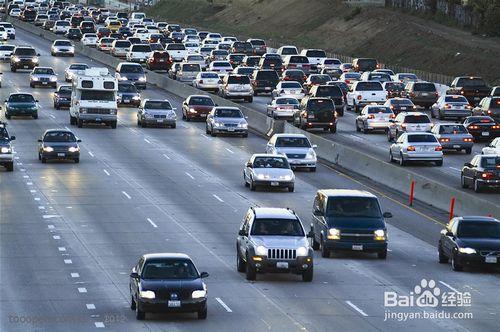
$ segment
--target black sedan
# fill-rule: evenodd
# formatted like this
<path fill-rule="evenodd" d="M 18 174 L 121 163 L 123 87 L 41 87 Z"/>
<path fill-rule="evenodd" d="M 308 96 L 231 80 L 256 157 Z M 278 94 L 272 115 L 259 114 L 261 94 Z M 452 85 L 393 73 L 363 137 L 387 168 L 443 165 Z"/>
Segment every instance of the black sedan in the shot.
<path fill-rule="evenodd" d="M 64 160 L 72 160 L 76 163 L 79 163 L 80 157 L 80 149 L 78 145 L 81 140 L 76 137 L 71 131 L 64 129 L 50 129 L 45 132 L 41 139 L 38 140 L 39 144 L 38 151 L 38 158 L 42 163 L 46 163 L 49 159 Z"/>
<path fill-rule="evenodd" d="M 477 155 L 470 161 L 472 162 L 465 163 L 461 171 L 461 182 L 462 188 L 468 188 L 469 186 L 473 186 L 475 192 L 479 192 L 483 189 L 488 188 L 493 188 L 500 189 L 500 156 L 496 155 Z"/>
<path fill-rule="evenodd" d="M 172 253 L 158 253 L 156 254 L 146 254 L 142 256 L 132 270 L 130 277 L 131 310 L 135 310 L 137 319 L 142 320 L 146 318 L 146 312 L 164 313 L 169 312 L 196 312 L 199 319 L 206 319 L 207 315 L 207 288 L 202 279 L 208 277 L 208 272 L 198 272 L 190 257 L 184 254 Z"/>
<path fill-rule="evenodd" d="M 69 85 L 60 85 L 57 90 L 53 95 L 53 104 L 54 108 L 58 110 L 62 107 L 67 107 L 69 108 L 71 103 L 71 99 L 72 87 Z"/>
<path fill-rule="evenodd" d="M 476 141 L 483 140 L 491 140 L 495 138 L 500 136 L 500 125 L 492 118 L 488 116 L 470 116 L 465 119 L 463 124 Z"/>
<path fill-rule="evenodd" d="M 83 35 L 80 29 L 78 28 L 70 28 L 66 34 L 65 33 L 65 37 L 71 40 L 81 40 L 81 39 Z"/>
<path fill-rule="evenodd" d="M 462 271 L 465 265 L 474 265 L 478 266 L 485 265 L 499 266 L 500 260 L 500 221 L 492 217 L 472 216 L 465 216 L 451 219 L 446 228 L 441 231 L 441 235 L 438 246 L 439 263 L 445 264 L 451 259 L 452 269 L 456 271 Z"/>

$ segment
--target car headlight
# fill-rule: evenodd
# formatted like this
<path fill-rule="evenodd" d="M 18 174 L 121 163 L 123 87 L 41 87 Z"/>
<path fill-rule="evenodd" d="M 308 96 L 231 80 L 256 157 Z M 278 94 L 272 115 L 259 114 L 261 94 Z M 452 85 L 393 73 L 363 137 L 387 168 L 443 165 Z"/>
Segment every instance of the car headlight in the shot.
<path fill-rule="evenodd" d="M 304 247 L 299 247 L 296 251 L 296 255 L 299 256 L 307 256 L 308 254 L 308 248 Z"/>
<path fill-rule="evenodd" d="M 115 109 L 111 109 L 110 112 L 111 115 L 113 115 L 117 114 L 117 110 Z"/>
<path fill-rule="evenodd" d="M 205 290 L 196 290 L 192 292 L 192 298 L 195 299 L 202 298 L 206 297 L 207 291 Z"/>
<path fill-rule="evenodd" d="M 460 247 L 459 249 L 458 247 L 458 251 L 461 253 L 466 254 L 475 254 L 476 252 L 476 250 L 472 248 L 467 247 L 463 248 Z"/>
<path fill-rule="evenodd" d="M 48 146 L 46 147 L 44 147 L 43 150 L 45 152 L 53 152 L 54 150 L 52 147 Z"/>
<path fill-rule="evenodd" d="M 381 230 L 375 230 L 374 233 L 374 239 L 377 241 L 382 241 L 386 240 L 386 234 L 385 230 L 379 229 Z"/>
<path fill-rule="evenodd" d="M 340 230 L 335 228 L 330 228 L 328 232 L 327 238 L 331 240 L 336 240 L 340 239 Z"/>
<path fill-rule="evenodd" d="M 57 81 L 57 77 L 53 76 L 54 77 L 50 77 L 50 81 L 53 82 Z"/>
<path fill-rule="evenodd" d="M 147 118 L 150 118 L 155 117 L 153 115 L 147 112 L 144 112 L 144 116 Z"/>
<path fill-rule="evenodd" d="M 14 58 L 13 56 L 13 61 L 16 62 L 20 62 L 20 58 L 16 56 Z"/>
<path fill-rule="evenodd" d="M 168 114 L 167 112 L 167 116 L 166 114 L 167 118 L 173 119 L 171 118 L 176 118 L 176 113 L 174 112 L 169 112 Z"/>
<path fill-rule="evenodd" d="M 32 59 L 33 64 L 34 63 L 38 63 L 39 59 L 35 57 L 35 58 Z"/>
<path fill-rule="evenodd" d="M 140 100 L 140 96 L 133 96 L 132 99 L 135 100 Z"/>
<path fill-rule="evenodd" d="M 247 123 L 239 123 L 238 126 L 238 128 L 242 128 L 245 129 L 248 127 Z"/>
<path fill-rule="evenodd" d="M 7 147 L 2 147 L 0 150 L 1 153 L 6 153 L 4 154 L 8 153 L 11 153 L 11 148 Z"/>
<path fill-rule="evenodd" d="M 197 111 L 195 109 L 191 108 L 189 110 L 190 113 L 197 113 Z"/>
<path fill-rule="evenodd" d="M 306 159 L 316 159 L 316 153 L 312 150 L 308 152 L 306 156 Z"/>
<path fill-rule="evenodd" d="M 141 77 L 137 80 L 141 82 L 146 82 L 146 77 Z"/>
<path fill-rule="evenodd" d="M 267 249 L 263 246 L 257 246 L 255 251 L 256 255 L 262 256 L 266 256 L 267 254 Z"/>
<path fill-rule="evenodd" d="M 124 76 L 120 76 L 118 79 L 122 81 L 126 81 L 128 78 Z"/>
<path fill-rule="evenodd" d="M 256 175 L 259 180 L 263 180 L 271 178 L 268 176 L 270 175 L 264 174 L 258 174 Z"/>
<path fill-rule="evenodd" d="M 283 175 L 285 176 L 280 176 L 280 179 L 283 180 L 288 181 L 292 180 L 293 177 L 290 175 Z"/>
<path fill-rule="evenodd" d="M 141 298 L 149 299 L 153 299 L 155 298 L 155 294 L 154 291 L 141 291 L 140 290 L 139 295 Z"/>
<path fill-rule="evenodd" d="M 39 81 L 39 78 L 35 76 L 33 76 L 30 78 L 34 81 Z"/>
<path fill-rule="evenodd" d="M 77 152 L 80 150 L 79 147 L 69 147 L 68 151 L 72 153 Z"/>
<path fill-rule="evenodd" d="M 217 127 L 223 127 L 224 125 L 224 123 L 220 122 L 216 122 L 213 124 Z"/>
<path fill-rule="evenodd" d="M 87 109 L 85 108 L 80 108 L 79 111 L 80 113 L 85 114 L 87 113 Z"/>

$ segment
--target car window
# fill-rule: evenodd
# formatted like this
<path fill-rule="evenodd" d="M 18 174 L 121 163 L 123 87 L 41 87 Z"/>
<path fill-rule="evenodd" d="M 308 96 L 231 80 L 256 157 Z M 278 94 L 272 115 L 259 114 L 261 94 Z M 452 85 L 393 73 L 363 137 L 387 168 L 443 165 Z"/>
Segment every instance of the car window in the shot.
<path fill-rule="evenodd" d="M 214 73 L 202 73 L 201 76 L 201 78 L 217 78 L 217 79 L 219 78 L 218 74 Z"/>
<path fill-rule="evenodd" d="M 232 75 L 228 77 L 227 83 L 230 84 L 250 84 L 250 80 L 248 76 L 236 76 Z"/>
<path fill-rule="evenodd" d="M 266 219 L 256 219 L 252 226 L 251 235 L 258 236 L 304 236 L 304 232 L 301 224 L 299 220 L 295 219 Z"/>
<path fill-rule="evenodd" d="M 189 105 L 200 105 L 209 106 L 213 106 L 215 105 L 212 99 L 211 98 L 203 97 L 191 97 L 189 101 Z"/>
<path fill-rule="evenodd" d="M 291 88 L 300 89 L 303 87 L 297 82 L 282 82 L 281 84 L 281 88 Z"/>
<path fill-rule="evenodd" d="M 333 110 L 335 106 L 334 105 L 333 101 L 330 99 L 310 99 L 307 103 L 307 111 L 314 112 L 318 112 L 328 110 Z"/>
<path fill-rule="evenodd" d="M 495 156 L 497 157 L 482 157 L 481 160 L 481 166 L 486 169 L 500 169 L 500 156 Z"/>
<path fill-rule="evenodd" d="M 456 84 L 457 87 L 480 87 L 487 86 L 485 81 L 481 78 L 459 78 Z"/>
<path fill-rule="evenodd" d="M 160 109 L 165 110 L 165 109 L 169 110 L 172 109 L 170 102 L 166 101 L 153 101 L 149 100 L 151 101 L 146 101 L 144 105 L 144 108 L 149 109 Z"/>
<path fill-rule="evenodd" d="M 406 123 L 429 123 L 431 122 L 427 115 L 406 115 L 404 121 Z"/>
<path fill-rule="evenodd" d="M 377 82 L 358 82 L 356 88 L 357 91 L 382 91 L 383 89 L 381 83 Z"/>
<path fill-rule="evenodd" d="M 35 102 L 35 100 L 33 96 L 32 95 L 22 94 L 17 94 L 15 95 L 11 95 L 9 98 L 9 102 Z"/>
<path fill-rule="evenodd" d="M 36 67 L 34 71 L 35 74 L 39 74 L 54 75 L 54 72 L 52 68 L 44 68 Z"/>
<path fill-rule="evenodd" d="M 263 71 L 257 71 L 256 78 L 258 80 L 279 80 L 279 78 L 277 74 L 274 70 L 267 70 Z"/>
<path fill-rule="evenodd" d="M 170 259 L 171 260 L 151 261 L 147 261 L 143 269 L 142 275 L 142 279 L 168 280 L 173 279 L 197 279 L 199 276 L 197 271 L 192 262 L 186 260 L 182 260 Z"/>
<path fill-rule="evenodd" d="M 290 167 L 286 158 L 280 157 L 257 157 L 254 159 L 253 166 L 255 168 L 276 168 L 289 169 Z"/>
<path fill-rule="evenodd" d="M 415 83 L 413 89 L 414 91 L 431 92 L 435 92 L 436 90 L 436 88 L 434 84 L 432 83 Z"/>
<path fill-rule="evenodd" d="M 276 147 L 300 147 L 309 148 L 311 147 L 310 143 L 308 139 L 304 137 L 278 137 L 275 144 Z"/>
<path fill-rule="evenodd" d="M 135 73 L 140 74 L 144 73 L 144 72 L 143 68 L 139 65 L 123 65 L 120 70 L 121 73 Z"/>
<path fill-rule="evenodd" d="M 380 207 L 377 199 L 368 197 L 331 197 L 328 201 L 326 212 L 326 216 L 340 218 L 382 218 Z"/>
<path fill-rule="evenodd" d="M 232 109 L 220 108 L 215 111 L 215 115 L 216 117 L 227 118 L 242 118 L 243 116 L 240 110 L 238 109 Z"/>
<path fill-rule="evenodd" d="M 440 125 L 439 128 L 439 133 L 442 134 L 454 134 L 467 133 L 467 132 L 466 128 L 462 125 Z"/>
<path fill-rule="evenodd" d="M 46 133 L 43 139 L 44 142 L 76 142 L 76 139 L 73 133 L 64 131 L 52 131 L 54 132 L 50 132 Z"/>
<path fill-rule="evenodd" d="M 118 91 L 121 92 L 135 93 L 137 92 L 137 88 L 132 84 L 118 84 Z"/>
<path fill-rule="evenodd" d="M 409 134 L 407 137 L 407 141 L 410 143 L 436 143 L 437 141 L 436 137 L 433 135 L 413 135 Z"/>
<path fill-rule="evenodd" d="M 185 50 L 185 46 L 182 44 L 168 44 L 167 46 L 167 50 Z"/>
<path fill-rule="evenodd" d="M 473 222 L 463 221 L 459 224 L 457 232 L 457 236 L 463 238 L 483 238 L 500 239 L 500 222 L 487 222 L 483 221 Z"/>
<path fill-rule="evenodd" d="M 368 110 L 368 114 L 388 113 L 392 113 L 391 109 L 388 107 L 369 107 Z"/>
<path fill-rule="evenodd" d="M 289 60 L 289 63 L 305 63 L 305 64 L 309 63 L 309 61 L 307 57 L 303 56 L 291 56 Z"/>
<path fill-rule="evenodd" d="M 293 98 L 280 98 L 276 99 L 275 103 L 281 105 L 299 105 L 299 103 L 297 99 Z"/>
<path fill-rule="evenodd" d="M 80 100 L 90 100 L 111 101 L 115 101 L 115 95 L 113 91 L 108 91 L 100 90 L 102 91 L 96 90 L 89 90 L 83 89 L 85 90 L 81 90 L 81 95 Z"/>
<path fill-rule="evenodd" d="M 446 96 L 444 101 L 446 102 L 463 103 L 467 103 L 468 105 L 468 102 L 466 98 L 462 96 Z"/>
<path fill-rule="evenodd" d="M 182 71 L 186 71 L 197 72 L 201 70 L 200 65 L 198 64 L 183 64 L 182 67 Z"/>

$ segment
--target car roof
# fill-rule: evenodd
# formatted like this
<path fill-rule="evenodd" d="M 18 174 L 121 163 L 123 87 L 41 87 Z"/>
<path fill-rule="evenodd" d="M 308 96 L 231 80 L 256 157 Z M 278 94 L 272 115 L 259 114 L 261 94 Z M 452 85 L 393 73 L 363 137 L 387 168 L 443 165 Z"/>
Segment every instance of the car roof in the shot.
<path fill-rule="evenodd" d="M 254 207 L 253 209 L 256 218 L 266 218 L 289 219 L 297 219 L 297 217 L 293 210 L 286 208 L 279 208 L 259 207 Z"/>
<path fill-rule="evenodd" d="M 375 195 L 367 191 L 362 190 L 348 189 L 322 189 L 318 191 L 320 192 L 326 196 L 331 197 L 360 197 L 377 198 Z"/>
<path fill-rule="evenodd" d="M 409 115 L 414 116 L 427 116 L 427 114 L 422 112 L 402 112 L 399 114 L 404 114 L 406 117 L 406 115 L 411 116 Z"/>
<path fill-rule="evenodd" d="M 72 133 L 72 134 L 74 133 L 70 130 L 63 128 L 52 128 L 54 129 L 49 129 L 45 130 L 44 135 L 50 132 L 65 132 Z"/>
<path fill-rule="evenodd" d="M 274 136 L 278 138 L 283 137 L 300 138 L 306 138 L 308 137 L 303 134 L 299 134 L 283 133 L 274 134 Z"/>
<path fill-rule="evenodd" d="M 483 216 L 475 216 L 471 215 L 473 216 L 465 216 L 457 217 L 458 220 L 463 221 L 487 221 L 500 222 L 500 220 L 497 219 L 493 217 Z"/>
<path fill-rule="evenodd" d="M 266 158 L 270 157 L 274 157 L 285 158 L 285 156 L 278 154 L 273 154 L 261 153 L 257 153 L 252 155 L 252 158 L 262 157 L 266 157 Z"/>
<path fill-rule="evenodd" d="M 149 254 L 144 254 L 143 256 L 146 260 L 155 259 L 181 259 L 186 259 L 191 260 L 191 259 L 187 254 L 181 253 L 147 253 Z"/>

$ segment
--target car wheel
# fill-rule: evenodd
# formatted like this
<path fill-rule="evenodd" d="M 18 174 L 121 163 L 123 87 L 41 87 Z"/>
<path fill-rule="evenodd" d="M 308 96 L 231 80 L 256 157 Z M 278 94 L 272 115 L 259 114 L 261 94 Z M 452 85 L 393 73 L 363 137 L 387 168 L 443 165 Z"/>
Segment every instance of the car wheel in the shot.
<path fill-rule="evenodd" d="M 41 155 L 42 154 L 38 153 L 38 158 L 39 162 L 41 159 Z"/>
<path fill-rule="evenodd" d="M 36 113 L 33 115 L 33 119 L 38 119 L 38 113 Z"/>
<path fill-rule="evenodd" d="M 74 162 L 77 163 L 81 162 L 80 161 L 80 159 L 78 158 L 74 158 Z"/>
<path fill-rule="evenodd" d="M 14 72 L 15 73 L 17 69 L 15 67 L 11 67 L 11 72 Z"/>
<path fill-rule="evenodd" d="M 466 182 L 465 178 L 463 174 L 461 174 L 461 187 L 464 188 L 468 188 L 469 186 Z"/>
<path fill-rule="evenodd" d="M 449 259 L 444 254 L 441 247 L 441 244 L 439 244 L 438 249 L 438 260 L 440 264 L 444 264 L 448 263 Z"/>
<path fill-rule="evenodd" d="M 311 266 L 307 271 L 303 272 L 302 277 L 302 281 L 305 282 L 312 282 L 313 278 L 313 267 Z"/>
<path fill-rule="evenodd" d="M 10 115 L 7 113 L 5 113 L 6 120 L 7 119 L 11 119 L 11 115 Z"/>
<path fill-rule="evenodd" d="M 388 142 L 392 142 L 392 137 L 390 132 L 391 131 L 387 129 L 386 132 L 386 134 Z"/>
<path fill-rule="evenodd" d="M 400 154 L 400 162 L 399 160 L 400 166 L 405 166 L 406 164 L 406 160 L 405 162 L 404 158 L 402 154 Z"/>
<path fill-rule="evenodd" d="M 456 260 L 456 259 L 455 255 L 452 255 L 451 262 L 452 267 L 453 271 L 461 271 L 463 270 L 463 266 L 459 264 Z"/>
<path fill-rule="evenodd" d="M 70 125 L 75 125 L 76 123 L 76 118 L 71 116 L 70 117 Z"/>
<path fill-rule="evenodd" d="M 77 124 L 78 128 L 82 128 L 83 126 L 83 120 L 79 119 L 77 119 Z"/>
<path fill-rule="evenodd" d="M 393 163 L 394 161 L 393 154 L 392 156 L 392 151 L 390 151 L 389 154 L 389 159 L 390 163 Z"/>
<path fill-rule="evenodd" d="M 289 193 L 290 192 L 294 192 L 294 185 L 290 185 L 288 188 Z"/>
<path fill-rule="evenodd" d="M 245 133 L 241 135 L 243 139 L 244 138 L 247 138 L 248 137 L 248 133 Z"/>
<path fill-rule="evenodd" d="M 250 263 L 248 255 L 247 254 L 246 272 L 246 279 L 250 281 L 254 281 L 256 278 L 256 270 Z"/>
<path fill-rule="evenodd" d="M 436 166 L 440 167 L 441 166 L 443 165 L 443 160 L 440 160 L 435 162 Z"/>
<path fill-rule="evenodd" d="M 41 158 L 41 162 L 44 163 L 48 162 L 47 161 L 47 158 L 46 158 L 42 156 Z"/>
<path fill-rule="evenodd" d="M 130 309 L 132 310 L 136 310 L 136 303 L 134 299 L 133 300 L 133 296 L 131 296 L 131 302 Z"/>
<path fill-rule="evenodd" d="M 197 312 L 197 315 L 198 319 L 206 319 L 207 317 L 207 307 L 205 307 L 205 308 Z"/>
<path fill-rule="evenodd" d="M 387 257 L 387 249 L 384 249 L 386 250 L 377 253 L 378 260 L 379 259 L 386 259 Z"/>
<path fill-rule="evenodd" d="M 5 167 L 8 172 L 12 172 L 14 169 L 14 165 L 13 161 L 10 162 L 5 164 Z"/>
<path fill-rule="evenodd" d="M 477 179 L 475 179 L 474 182 L 474 190 L 477 194 L 478 193 L 480 192 L 482 188 L 481 189 L 481 185 Z"/>
<path fill-rule="evenodd" d="M 144 320 L 146 315 L 144 311 L 140 310 L 138 305 L 136 303 L 136 310 L 135 308 L 136 314 L 136 319 L 139 320 Z"/>
<path fill-rule="evenodd" d="M 361 130 L 357 121 L 356 121 L 355 125 L 356 129 L 356 132 L 361 132 Z"/>
<path fill-rule="evenodd" d="M 212 137 L 216 137 L 217 136 L 212 127 L 210 130 L 210 134 Z"/>
<path fill-rule="evenodd" d="M 319 250 L 320 248 L 320 243 L 316 241 L 316 239 L 314 236 L 311 240 L 312 244 L 311 245 L 314 251 L 315 250 Z"/>
<path fill-rule="evenodd" d="M 206 125 L 206 134 L 210 134 L 210 132 L 208 128 L 208 125 Z"/>
<path fill-rule="evenodd" d="M 175 123 L 171 125 L 171 128 L 174 129 L 176 128 L 176 123 Z"/>
<path fill-rule="evenodd" d="M 237 247 L 237 271 L 240 272 L 245 272 L 246 270 L 245 262 L 242 258 L 239 252 L 239 250 Z"/>
<path fill-rule="evenodd" d="M 329 128 L 331 129 L 329 129 L 331 133 L 336 133 L 337 129 L 337 127 L 335 126 L 331 127 Z"/>
<path fill-rule="evenodd" d="M 250 179 L 250 181 L 249 186 L 251 191 L 255 191 L 256 190 L 256 186 L 253 180 L 254 179 Z"/>
<path fill-rule="evenodd" d="M 466 148 L 465 151 L 466 154 L 469 155 L 472 153 L 472 148 Z"/>
<path fill-rule="evenodd" d="M 321 239 L 320 246 L 321 256 L 324 258 L 329 258 L 330 256 L 330 250 L 329 250 L 325 247 L 323 239 Z"/>

